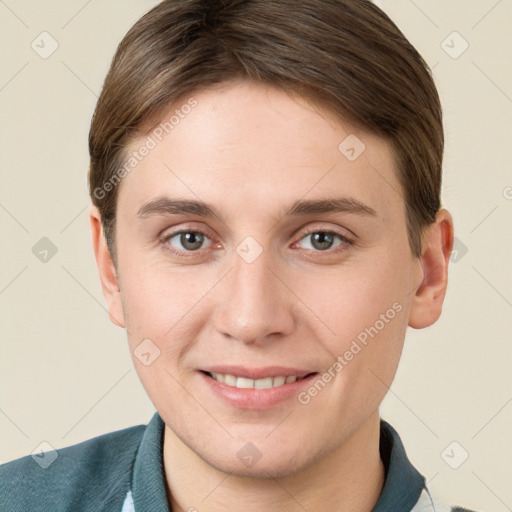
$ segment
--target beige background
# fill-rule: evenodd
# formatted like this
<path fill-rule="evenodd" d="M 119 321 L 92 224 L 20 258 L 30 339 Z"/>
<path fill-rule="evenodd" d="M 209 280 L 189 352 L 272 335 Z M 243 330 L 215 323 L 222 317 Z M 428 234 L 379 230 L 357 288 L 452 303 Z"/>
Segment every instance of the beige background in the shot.
<path fill-rule="evenodd" d="M 2 229 L 0 280 L 1 333 L 0 460 L 4 462 L 31 452 L 45 440 L 57 449 L 109 431 L 148 422 L 154 411 L 133 369 L 124 332 L 108 321 L 90 244 L 87 217 L 88 198 L 86 185 L 88 128 L 99 90 L 116 47 L 127 29 L 156 1 L 56 1 L 0 0 L 1 65 L 0 69 L 1 155 L 0 221 Z M 512 140 L 511 0 L 384 0 L 379 3 L 432 66 L 444 107 L 446 136 L 443 202 L 454 214 L 458 244 L 442 319 L 428 330 L 410 331 L 398 373 L 380 412 L 400 432 L 409 456 L 435 489 L 451 502 L 485 511 L 501 512 L 512 509 L 512 381 L 511 377 L 512 271 Z M 454 440 L 470 454 L 458 469 L 452 469 L 440 454 Z M 45 60 L 30 45 L 45 30 L 58 42 L 58 49 Z M 39 260 L 31 250 L 42 237 L 48 237 L 59 251 L 45 263 Z M 462 55 L 453 59 L 464 43 L 453 31 L 457 31 L 470 45 Z M 458 461 L 462 448 L 456 447 L 451 460 Z M 49 36 L 45 36 L 45 50 L 51 49 Z"/>

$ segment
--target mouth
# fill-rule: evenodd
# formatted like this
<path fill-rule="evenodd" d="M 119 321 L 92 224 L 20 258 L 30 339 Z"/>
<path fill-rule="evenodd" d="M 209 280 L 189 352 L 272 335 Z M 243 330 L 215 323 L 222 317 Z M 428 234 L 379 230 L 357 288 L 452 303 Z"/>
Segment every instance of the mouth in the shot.
<path fill-rule="evenodd" d="M 229 365 L 218 365 L 200 369 L 197 372 L 207 391 L 214 400 L 219 399 L 230 407 L 234 407 L 240 410 L 247 410 L 260 411 L 272 409 L 281 406 L 291 406 L 298 395 L 302 390 L 311 384 L 319 373 L 305 368 L 278 366 L 270 366 L 257 368 Z"/>
<path fill-rule="evenodd" d="M 285 386 L 283 385 L 293 383 L 317 374 L 319 372 L 313 372 L 305 374 L 293 375 L 284 375 L 270 376 L 256 379 L 224 373 L 216 372 L 200 371 L 204 374 L 218 382 L 219 382 L 228 386 L 240 389 L 270 389 Z"/>

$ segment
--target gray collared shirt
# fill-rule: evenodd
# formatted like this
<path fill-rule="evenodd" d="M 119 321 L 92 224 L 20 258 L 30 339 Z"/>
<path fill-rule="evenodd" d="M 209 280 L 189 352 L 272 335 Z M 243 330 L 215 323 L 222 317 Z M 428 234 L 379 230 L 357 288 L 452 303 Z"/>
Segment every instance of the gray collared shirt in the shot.
<path fill-rule="evenodd" d="M 171 512 L 168 502 L 163 464 L 163 445 L 164 423 L 159 414 L 155 413 L 148 425 L 141 425 L 102 435 L 72 446 L 57 450 L 49 467 L 36 462 L 39 455 L 26 456 L 0 466 L 0 510 L 12 512 L 30 511 L 53 512 L 63 511 L 86 512 L 112 511 L 121 512 Z M 386 472 L 385 482 L 380 496 L 372 512 L 465 512 L 463 508 L 452 508 L 435 498 L 425 484 L 425 479 L 409 461 L 399 435 L 389 423 L 381 419 L 380 426 L 380 453 Z"/>

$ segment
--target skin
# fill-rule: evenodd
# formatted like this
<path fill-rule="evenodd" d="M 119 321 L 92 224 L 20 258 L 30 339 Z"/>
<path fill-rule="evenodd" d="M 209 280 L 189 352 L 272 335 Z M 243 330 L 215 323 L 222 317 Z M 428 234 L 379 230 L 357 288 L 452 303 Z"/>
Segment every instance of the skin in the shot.
<path fill-rule="evenodd" d="M 199 104 L 121 182 L 117 206 L 116 244 L 118 259 L 115 267 L 106 246 L 97 208 L 89 209 L 93 243 L 104 294 L 112 321 L 127 330 L 129 344 L 137 372 L 151 400 L 165 422 L 164 459 L 168 497 L 173 510 L 221 511 L 239 502 L 245 511 L 292 511 L 307 510 L 370 511 L 377 501 L 385 479 L 379 452 L 379 406 L 395 376 L 407 327 L 424 328 L 434 323 L 440 315 L 447 284 L 447 270 L 454 236 L 451 214 L 441 209 L 434 224 L 423 235 L 423 252 L 419 258 L 413 256 L 408 242 L 403 195 L 395 174 L 392 150 L 383 139 L 359 130 L 302 99 L 262 84 L 237 81 L 194 93 Z M 321 373 L 333 365 L 336 356 L 344 354 L 358 334 L 376 322 L 396 302 L 402 308 L 326 387 L 304 406 L 295 397 L 264 411 L 235 408 L 218 399 L 204 383 L 197 370 L 216 363 L 258 367 L 276 365 L 306 368 Z M 335 197 L 350 197 L 375 210 L 375 215 L 349 211 L 290 216 L 283 215 L 297 199 L 317 200 Z M 194 213 L 137 215 L 142 206 L 161 196 L 204 201 L 218 209 L 219 217 L 202 217 Z M 179 235 L 167 240 L 163 239 L 181 230 L 204 230 L 208 235 L 199 249 L 189 249 L 190 258 L 173 254 L 165 248 L 187 251 Z M 352 163 L 337 148 L 350 133 L 365 143 L 366 150 Z M 149 338 L 160 350 L 160 356 L 147 367 L 133 353 L 142 340 Z M 261 245 L 261 255 L 248 264 L 235 249 L 249 235 Z M 310 228 L 321 233 L 336 232 L 351 239 L 351 244 L 334 237 L 323 251 L 305 231 Z M 250 441 L 263 455 L 251 468 L 243 464 L 236 453 Z M 139 148 L 142 138 L 130 147 Z"/>

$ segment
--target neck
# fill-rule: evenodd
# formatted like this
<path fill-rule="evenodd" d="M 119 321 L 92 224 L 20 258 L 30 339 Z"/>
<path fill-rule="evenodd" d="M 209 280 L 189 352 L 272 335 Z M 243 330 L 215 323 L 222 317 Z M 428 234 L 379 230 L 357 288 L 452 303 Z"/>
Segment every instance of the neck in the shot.
<path fill-rule="evenodd" d="M 196 510 L 202 512 L 220 512 L 242 503 L 244 511 L 251 512 L 261 511 L 278 512 L 333 510 L 344 512 L 370 512 L 377 502 L 385 481 L 385 469 L 379 453 L 380 422 L 377 410 L 345 443 L 294 474 L 276 478 L 255 478 L 234 476 L 217 469 L 189 449 L 166 425 L 164 439 L 164 464 L 169 501 L 173 512 L 188 512 Z"/>

